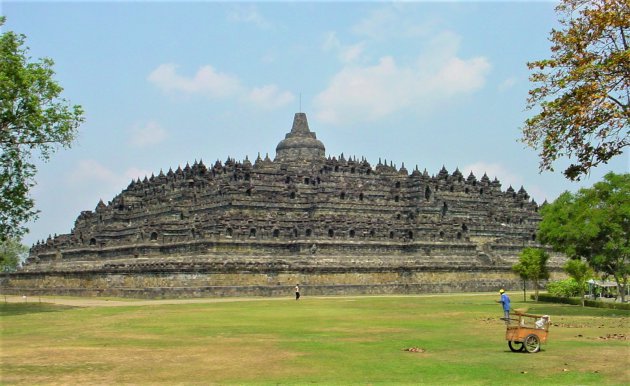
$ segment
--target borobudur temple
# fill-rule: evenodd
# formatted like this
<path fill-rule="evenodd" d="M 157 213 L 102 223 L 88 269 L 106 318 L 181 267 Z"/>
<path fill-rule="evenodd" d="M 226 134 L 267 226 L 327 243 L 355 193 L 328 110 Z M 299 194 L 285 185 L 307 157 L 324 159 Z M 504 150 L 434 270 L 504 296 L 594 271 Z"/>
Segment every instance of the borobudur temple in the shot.
<path fill-rule="evenodd" d="M 325 146 L 309 128 L 305 113 L 296 113 L 291 131 L 277 145 L 275 159 L 258 157 L 254 161 L 229 159 L 206 166 L 202 161 L 133 182 L 107 204 L 101 200 L 93 211 L 82 211 L 70 233 L 51 237 L 34 245 L 24 266 L 3 283 L 4 293 L 123 296 L 132 297 L 259 296 L 288 295 L 297 282 L 305 295 L 410 293 L 490 291 L 502 286 L 514 289 L 522 288 L 522 281 L 510 270 L 524 247 L 537 246 L 536 231 L 540 218 L 537 204 L 523 188 L 502 190 L 500 181 L 442 168 L 436 175 L 380 162 L 374 166 L 364 159 L 325 156 Z"/>

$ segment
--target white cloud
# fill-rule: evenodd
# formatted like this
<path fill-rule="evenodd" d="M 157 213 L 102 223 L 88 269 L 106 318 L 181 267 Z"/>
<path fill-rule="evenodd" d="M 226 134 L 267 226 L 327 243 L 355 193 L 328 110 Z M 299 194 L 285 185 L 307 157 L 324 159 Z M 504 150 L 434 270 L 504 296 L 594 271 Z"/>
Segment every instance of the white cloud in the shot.
<path fill-rule="evenodd" d="M 137 124 L 131 128 L 129 142 L 133 146 L 140 147 L 144 147 L 158 144 L 168 137 L 167 131 L 157 123 L 152 121 L 150 121 L 143 125 Z"/>
<path fill-rule="evenodd" d="M 324 42 L 322 46 L 322 49 L 326 52 L 339 49 L 341 46 L 341 44 L 335 32 L 333 31 L 329 31 L 326 35 Z"/>
<path fill-rule="evenodd" d="M 120 190 L 128 184 L 132 179 L 143 178 L 146 176 L 151 174 L 151 172 L 133 167 L 126 170 L 122 173 L 116 173 L 99 163 L 98 161 L 89 159 L 79 160 L 76 168 L 67 175 L 67 181 L 71 184 L 83 184 L 87 182 L 99 182 L 106 185 L 115 185 L 121 188 Z"/>
<path fill-rule="evenodd" d="M 424 37 L 431 33 L 437 21 L 433 18 L 429 19 L 422 24 L 418 23 L 418 19 L 407 15 L 407 7 L 402 2 L 395 2 L 378 9 L 373 10 L 369 15 L 356 24 L 351 29 L 356 35 L 368 38 L 374 40 L 387 40 L 392 38 L 407 37 Z"/>
<path fill-rule="evenodd" d="M 187 77 L 177 74 L 177 65 L 168 63 L 159 65 L 156 69 L 151 72 L 148 77 L 149 81 L 165 91 L 177 91 L 192 94 L 204 94 L 216 98 L 228 97 L 236 94 L 240 92 L 242 88 L 239 78 L 232 75 L 218 72 L 211 65 L 202 66 L 193 77 Z"/>
<path fill-rule="evenodd" d="M 272 27 L 272 23 L 262 16 L 256 7 L 252 5 L 247 7 L 243 6 L 234 6 L 228 14 L 228 18 L 230 21 L 246 23 L 254 24 L 256 26 L 262 29 L 267 29 Z"/>
<path fill-rule="evenodd" d="M 498 90 L 502 92 L 507 90 L 510 89 L 516 85 L 517 81 L 516 77 L 510 77 L 502 81 L 498 86 Z"/>
<path fill-rule="evenodd" d="M 340 60 L 345 63 L 349 63 L 355 61 L 360 58 L 364 50 L 365 43 L 358 43 L 358 44 L 347 46 L 343 46 L 339 54 Z"/>
<path fill-rule="evenodd" d="M 338 38 L 335 32 L 329 32 L 326 36 L 325 40 L 322 46 L 322 50 L 325 52 L 336 52 L 339 59 L 342 63 L 349 63 L 355 61 L 359 59 L 363 53 L 365 46 L 365 42 L 361 42 L 353 45 L 343 45 Z"/>
<path fill-rule="evenodd" d="M 485 83 L 485 75 L 489 72 L 490 66 L 488 60 L 484 57 L 477 57 L 466 60 L 454 57 L 446 61 L 441 69 L 432 77 L 431 85 L 444 96 L 449 96 L 461 93 L 466 93 L 480 89 Z"/>
<path fill-rule="evenodd" d="M 291 93 L 287 91 L 280 91 L 276 85 L 268 85 L 258 88 L 254 88 L 247 94 L 246 99 L 251 103 L 262 108 L 269 109 L 280 108 L 295 100 L 295 96 Z"/>
<path fill-rule="evenodd" d="M 438 35 L 427 50 L 427 54 L 420 55 L 413 64 L 400 64 L 391 56 L 380 57 L 378 64 L 364 65 L 347 64 L 332 78 L 327 88 L 314 98 L 315 114 L 321 120 L 335 124 L 350 122 L 372 121 L 413 106 L 414 110 L 421 112 L 458 95 L 471 93 L 483 87 L 491 67 L 489 61 L 484 57 L 475 57 L 468 59 L 463 59 L 457 56 L 457 49 L 459 45 L 459 37 L 451 32 Z"/>
<path fill-rule="evenodd" d="M 294 100 L 295 96 L 288 91 L 280 90 L 277 85 L 271 84 L 260 87 L 245 87 L 238 77 L 218 72 L 211 65 L 202 66 L 193 77 L 186 77 L 177 73 L 177 66 L 173 64 L 161 64 L 149 74 L 148 80 L 165 91 L 173 91 L 188 94 L 197 94 L 219 99 L 239 99 L 264 109 L 272 109 L 282 107 Z"/>
<path fill-rule="evenodd" d="M 321 120 L 334 123 L 340 123 L 347 120 L 363 120 L 368 121 L 377 119 L 409 104 L 409 93 L 404 89 L 400 90 L 400 86 L 404 85 L 410 80 L 408 71 L 398 68 L 392 57 L 383 57 L 377 65 L 367 67 L 347 66 L 334 76 L 327 89 L 316 96 L 314 102 L 316 109 L 315 115 Z"/>
<path fill-rule="evenodd" d="M 394 9 L 388 7 L 377 9 L 372 11 L 369 16 L 365 18 L 355 25 L 352 29 L 356 34 L 373 39 L 378 39 L 390 35 L 390 31 L 397 29 L 399 25 L 398 24 L 399 18 Z"/>
<path fill-rule="evenodd" d="M 126 170 L 121 173 L 118 173 L 104 166 L 95 160 L 89 159 L 79 160 L 75 169 L 70 171 L 65 177 L 69 190 L 77 192 L 77 197 L 94 197 L 98 196 L 93 203 L 95 206 L 99 198 L 106 202 L 125 189 L 132 180 L 146 176 L 150 176 L 152 172 L 133 167 Z"/>

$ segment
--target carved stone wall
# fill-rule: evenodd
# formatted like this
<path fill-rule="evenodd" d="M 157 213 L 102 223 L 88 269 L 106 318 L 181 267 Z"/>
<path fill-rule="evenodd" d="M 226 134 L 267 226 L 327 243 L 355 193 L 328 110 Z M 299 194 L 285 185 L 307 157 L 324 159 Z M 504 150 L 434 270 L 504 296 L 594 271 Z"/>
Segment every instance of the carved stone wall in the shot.
<path fill-rule="evenodd" d="M 276 260 L 256 261 L 240 259 L 222 264 L 179 264 L 172 262 L 129 265 L 91 271 L 67 271 L 60 269 L 53 272 L 25 273 L 14 274 L 9 282 L 2 290 L 6 293 L 33 295 L 48 294 L 83 296 L 116 296 L 142 298 L 163 298 L 221 296 L 289 296 L 295 284 L 299 283 L 305 295 L 393 294 L 397 293 L 408 294 L 448 292 L 469 292 L 496 291 L 498 287 L 516 291 L 522 290 L 522 281 L 508 267 L 468 266 L 464 264 L 433 264 L 400 261 L 398 265 L 386 264 L 382 261 L 356 261 L 342 263 L 329 260 L 308 264 L 304 262 L 291 263 Z M 564 277 L 561 271 L 552 269 L 552 279 Z"/>

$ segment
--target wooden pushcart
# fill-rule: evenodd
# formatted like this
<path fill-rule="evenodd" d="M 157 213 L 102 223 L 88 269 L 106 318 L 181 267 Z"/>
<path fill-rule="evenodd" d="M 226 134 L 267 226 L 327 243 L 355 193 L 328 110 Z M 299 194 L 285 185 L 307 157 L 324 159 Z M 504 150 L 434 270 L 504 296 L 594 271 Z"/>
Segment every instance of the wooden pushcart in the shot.
<path fill-rule="evenodd" d="M 513 314 L 519 319 L 511 318 L 508 322 L 506 333 L 506 340 L 511 351 L 516 352 L 521 352 L 525 351 L 531 353 L 538 352 L 542 343 L 546 343 L 550 324 L 548 315 L 536 315 L 517 312 Z"/>

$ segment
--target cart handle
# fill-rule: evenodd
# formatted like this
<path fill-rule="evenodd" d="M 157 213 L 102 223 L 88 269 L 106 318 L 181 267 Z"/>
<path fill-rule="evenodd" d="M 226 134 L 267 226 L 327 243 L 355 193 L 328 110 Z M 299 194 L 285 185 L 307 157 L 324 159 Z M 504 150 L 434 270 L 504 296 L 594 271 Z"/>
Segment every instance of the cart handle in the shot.
<path fill-rule="evenodd" d="M 545 315 L 539 315 L 523 313 L 522 312 L 514 311 L 513 313 L 516 315 L 520 316 L 536 318 L 541 318 Z"/>

